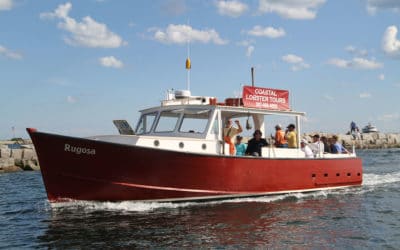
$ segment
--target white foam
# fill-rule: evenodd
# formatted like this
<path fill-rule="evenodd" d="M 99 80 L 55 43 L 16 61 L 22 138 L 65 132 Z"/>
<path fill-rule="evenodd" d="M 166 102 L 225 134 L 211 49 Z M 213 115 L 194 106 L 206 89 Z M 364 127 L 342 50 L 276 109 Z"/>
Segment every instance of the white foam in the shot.
<path fill-rule="evenodd" d="M 69 201 L 71 202 L 51 203 L 52 208 L 57 209 L 78 209 L 82 208 L 86 210 L 94 210 L 115 211 L 138 212 L 152 211 L 158 209 L 163 208 L 172 209 L 189 206 L 197 203 L 192 202 L 182 203 L 155 202 L 139 202 L 133 201 L 111 202 L 86 201 Z"/>
<path fill-rule="evenodd" d="M 398 173 L 377 174 L 363 174 L 363 185 L 366 186 L 378 186 L 391 183 L 400 182 L 400 172 L 396 172 Z"/>
<path fill-rule="evenodd" d="M 174 209 L 192 206 L 201 206 L 216 205 L 226 203 L 241 203 L 250 202 L 269 203 L 292 198 L 296 199 L 296 202 L 302 202 L 309 198 L 319 199 L 328 197 L 328 195 L 362 194 L 363 193 L 373 191 L 375 187 L 379 187 L 385 185 L 393 183 L 400 182 L 400 172 L 396 173 L 380 174 L 363 174 L 363 186 L 358 188 L 353 187 L 328 190 L 322 190 L 313 192 L 301 193 L 294 193 L 256 197 L 251 197 L 230 199 L 202 202 L 181 202 L 177 203 L 165 202 L 139 202 L 133 201 L 111 202 L 81 201 L 73 201 L 61 203 L 52 203 L 51 207 L 55 209 L 83 209 L 87 211 L 96 211 L 100 210 L 105 211 L 136 212 L 149 212 L 160 209 Z"/>
<path fill-rule="evenodd" d="M 70 209 L 83 209 L 89 212 L 92 211 L 109 211 L 132 212 L 150 212 L 159 209 L 174 209 L 192 206 L 205 206 L 222 204 L 227 203 L 243 203 L 248 202 L 269 203 L 287 199 L 293 198 L 300 202 L 307 198 L 326 198 L 330 193 L 335 192 L 332 190 L 323 190 L 325 191 L 320 191 L 305 193 L 295 193 L 275 195 L 256 197 L 252 197 L 229 199 L 201 202 L 181 202 L 177 203 L 163 202 L 137 202 L 133 201 L 111 202 L 83 201 L 74 201 L 59 203 L 51 203 L 52 208 L 57 210 Z"/>

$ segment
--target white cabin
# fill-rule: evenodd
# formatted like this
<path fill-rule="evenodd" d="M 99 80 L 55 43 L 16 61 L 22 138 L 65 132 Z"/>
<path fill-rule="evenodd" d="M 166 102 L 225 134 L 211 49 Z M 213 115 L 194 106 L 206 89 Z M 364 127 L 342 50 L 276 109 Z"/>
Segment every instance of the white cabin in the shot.
<path fill-rule="evenodd" d="M 304 116 L 305 112 L 298 112 L 290 110 L 270 110 L 263 108 L 254 108 L 244 107 L 241 102 L 241 98 L 228 98 L 224 103 L 217 103 L 216 98 L 192 96 L 188 92 L 180 93 L 177 97 L 169 93 L 165 100 L 161 101 L 161 105 L 153 108 L 141 110 L 141 115 L 133 134 L 127 134 L 100 136 L 90 137 L 91 139 L 144 147 L 166 150 L 178 151 L 191 153 L 213 155 L 224 155 L 232 157 L 240 157 L 238 156 L 229 156 L 229 146 L 223 141 L 223 130 L 226 119 L 252 118 L 253 130 L 260 129 L 265 135 L 265 120 L 268 116 L 275 115 L 293 117 L 297 132 L 297 142 L 300 143 L 300 117 Z M 280 148 L 276 148 L 270 143 L 271 145 L 262 149 L 262 157 L 271 158 L 304 158 L 304 152 L 300 150 L 300 144 L 296 149 Z M 354 154 L 330 155 L 320 155 L 325 158 L 336 157 L 354 157 Z"/>

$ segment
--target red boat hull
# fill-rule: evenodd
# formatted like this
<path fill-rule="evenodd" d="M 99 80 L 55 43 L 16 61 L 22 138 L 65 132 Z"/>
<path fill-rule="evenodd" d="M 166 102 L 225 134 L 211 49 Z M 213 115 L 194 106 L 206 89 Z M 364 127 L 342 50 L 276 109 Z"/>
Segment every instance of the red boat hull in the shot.
<path fill-rule="evenodd" d="M 156 200 L 175 201 L 191 199 L 195 200 L 224 198 L 229 197 L 264 195 L 278 193 L 311 191 L 320 189 L 353 186 L 359 186 L 362 182 L 362 163 L 360 158 L 320 159 L 270 159 L 251 157 L 238 157 L 205 155 L 153 149 L 51 134 L 39 132 L 33 129 L 27 129 L 36 148 L 49 201 L 54 202 L 69 200 L 85 200 L 108 201 L 137 200 L 147 201 Z"/>

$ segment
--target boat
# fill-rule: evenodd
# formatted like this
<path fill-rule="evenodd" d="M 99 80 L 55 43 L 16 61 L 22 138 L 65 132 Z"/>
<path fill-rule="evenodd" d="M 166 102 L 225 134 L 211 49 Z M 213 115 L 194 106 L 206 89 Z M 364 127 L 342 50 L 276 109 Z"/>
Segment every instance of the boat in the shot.
<path fill-rule="evenodd" d="M 378 130 L 376 126 L 371 125 L 371 123 L 367 123 L 369 124 L 367 125 L 366 126 L 362 128 L 362 132 L 365 133 L 371 133 L 378 132 Z"/>
<path fill-rule="evenodd" d="M 289 104 L 289 91 L 255 86 L 243 86 L 242 97 L 228 98 L 219 103 L 214 96 L 192 96 L 190 91 L 168 91 L 165 98 L 159 105 L 142 110 L 137 124 L 134 130 L 125 120 L 114 120 L 120 134 L 93 136 L 83 138 L 43 132 L 33 128 L 26 128 L 37 152 L 47 196 L 50 202 L 65 202 L 77 200 L 106 201 L 178 202 L 263 196 L 296 192 L 307 192 L 358 186 L 362 185 L 362 160 L 356 156 L 354 151 L 348 154 L 321 154 L 313 158 L 307 158 L 299 148 L 277 148 L 273 146 L 263 147 L 261 157 L 229 155 L 229 144 L 224 142 L 222 133 L 226 119 L 252 119 L 253 128 L 265 132 L 266 122 L 271 116 L 285 116 L 293 119 L 297 130 L 297 141 L 300 142 L 300 120 L 306 113 L 292 110 Z"/>

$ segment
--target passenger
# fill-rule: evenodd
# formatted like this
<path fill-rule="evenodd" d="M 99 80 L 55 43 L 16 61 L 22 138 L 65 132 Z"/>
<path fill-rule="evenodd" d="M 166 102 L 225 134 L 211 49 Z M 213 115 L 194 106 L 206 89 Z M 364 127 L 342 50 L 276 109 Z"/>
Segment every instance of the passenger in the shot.
<path fill-rule="evenodd" d="M 279 148 L 288 148 L 288 144 L 286 139 L 285 138 L 285 133 L 286 132 L 282 131 L 282 128 L 280 124 L 277 124 L 275 127 L 276 130 L 275 137 L 272 138 L 275 140 L 275 146 Z"/>
<path fill-rule="evenodd" d="M 332 153 L 337 154 L 341 154 L 343 153 L 346 154 L 350 152 L 345 148 L 344 149 L 343 145 L 338 142 L 338 138 L 335 134 L 332 138 L 332 145 L 333 145 L 332 149 Z"/>
<path fill-rule="evenodd" d="M 329 153 L 333 153 L 333 148 L 334 146 L 333 139 L 334 138 L 330 137 L 328 138 L 329 152 Z"/>
<path fill-rule="evenodd" d="M 301 152 L 302 150 L 305 154 L 305 157 L 308 158 L 314 158 L 314 155 L 311 149 L 308 145 L 308 144 L 307 140 L 303 139 L 302 139 L 300 144 L 301 146 Z"/>
<path fill-rule="evenodd" d="M 287 129 L 285 133 L 285 139 L 287 139 L 288 143 L 288 147 L 291 148 L 297 148 L 297 136 L 295 130 L 295 125 L 293 124 L 291 124 L 287 126 Z"/>
<path fill-rule="evenodd" d="M 361 139 L 361 134 L 359 129 L 360 128 L 356 127 L 356 138 L 357 140 L 361 140 L 362 138 Z"/>
<path fill-rule="evenodd" d="M 353 120 L 350 125 L 350 134 L 353 134 L 356 130 L 356 124 Z"/>
<path fill-rule="evenodd" d="M 253 138 L 248 141 L 248 145 L 246 151 L 246 155 L 257 156 L 262 156 L 261 150 L 262 152 L 262 147 L 267 146 L 269 145 L 267 141 L 263 138 L 260 137 L 262 137 L 262 133 L 261 131 L 257 129 L 253 134 Z"/>
<path fill-rule="evenodd" d="M 232 124 L 232 120 L 230 119 L 228 119 L 226 123 L 226 125 L 224 129 L 224 140 L 228 145 L 229 143 L 229 151 L 230 155 L 235 155 L 235 147 L 233 139 L 235 138 L 235 136 L 243 131 L 242 126 L 241 126 L 239 121 L 237 120 L 235 120 L 235 122 L 238 128 L 233 127 Z"/>
<path fill-rule="evenodd" d="M 244 142 L 243 144 L 242 141 L 243 137 L 239 135 L 237 136 L 236 137 L 236 145 L 235 143 L 236 155 L 239 156 L 244 156 L 246 151 L 247 146 Z"/>
<path fill-rule="evenodd" d="M 328 142 L 328 138 L 324 136 L 323 136 L 320 138 L 322 142 L 324 145 L 324 153 L 329 153 L 331 152 L 329 143 Z"/>
<path fill-rule="evenodd" d="M 310 147 L 315 157 L 320 156 L 324 153 L 324 144 L 320 139 L 320 138 L 319 134 L 315 134 L 313 137 L 313 143 L 309 144 Z"/>

